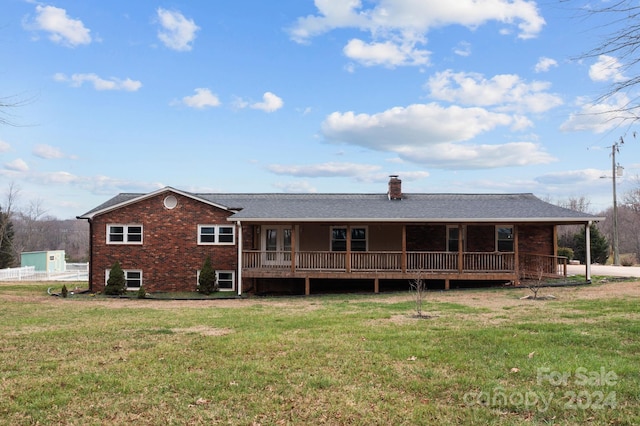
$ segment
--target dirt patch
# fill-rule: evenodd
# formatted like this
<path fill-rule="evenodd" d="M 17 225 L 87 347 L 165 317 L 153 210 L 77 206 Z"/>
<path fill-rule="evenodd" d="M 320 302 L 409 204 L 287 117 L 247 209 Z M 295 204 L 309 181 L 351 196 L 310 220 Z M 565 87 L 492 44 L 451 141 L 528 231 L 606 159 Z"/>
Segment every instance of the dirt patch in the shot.
<path fill-rule="evenodd" d="M 532 293 L 526 288 L 436 291 L 426 293 L 425 302 L 442 302 L 455 303 L 476 308 L 485 308 L 492 311 L 519 306 L 531 306 L 541 303 L 553 303 L 561 301 L 621 298 L 640 298 L 640 281 L 624 281 L 622 282 L 609 282 L 567 287 L 548 287 L 540 289 L 539 296 L 552 295 L 557 299 L 537 301 L 520 299 Z M 0 293 L 0 300 L 29 303 L 79 303 L 116 309 L 125 308 L 173 309 L 182 308 L 204 309 L 209 308 L 235 308 L 242 309 L 259 305 L 292 309 L 313 310 L 321 307 L 324 303 L 322 296 L 269 298 L 251 297 L 240 299 L 192 300 L 107 299 L 84 296 L 73 297 L 66 299 L 47 295 L 37 296 L 28 296 Z M 408 293 L 386 294 L 382 293 L 357 299 L 362 302 L 391 303 L 414 302 L 413 294 Z"/>
<path fill-rule="evenodd" d="M 229 334 L 233 332 L 233 330 L 226 328 L 215 328 L 204 326 L 193 326 L 195 327 L 183 328 L 174 328 L 170 330 L 176 333 L 195 334 L 199 334 L 205 336 L 221 336 Z"/>

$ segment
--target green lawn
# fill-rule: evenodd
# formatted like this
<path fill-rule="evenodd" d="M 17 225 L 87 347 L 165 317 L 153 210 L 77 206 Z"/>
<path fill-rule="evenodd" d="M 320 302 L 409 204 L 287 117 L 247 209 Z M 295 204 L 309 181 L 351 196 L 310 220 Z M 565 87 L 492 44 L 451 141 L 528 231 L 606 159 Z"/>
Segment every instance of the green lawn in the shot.
<path fill-rule="evenodd" d="M 410 293 L 385 295 L 327 295 L 314 297 L 179 301 L 111 299 L 76 295 L 65 299 L 45 295 L 49 284 L 0 284 L 0 424 L 149 424 L 328 425 L 541 424 L 640 424 L 640 339 L 640 283 L 617 283 L 541 290 L 558 298 L 551 301 L 519 300 L 529 290 L 495 289 L 428 293 L 423 309 L 431 318 L 417 319 Z"/>

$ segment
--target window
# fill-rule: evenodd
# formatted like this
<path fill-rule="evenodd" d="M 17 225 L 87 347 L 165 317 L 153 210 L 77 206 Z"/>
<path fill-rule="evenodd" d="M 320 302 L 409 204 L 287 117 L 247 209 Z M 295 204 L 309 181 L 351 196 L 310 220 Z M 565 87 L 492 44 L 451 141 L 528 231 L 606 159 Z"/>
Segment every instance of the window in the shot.
<path fill-rule="evenodd" d="M 367 251 L 367 229 L 363 227 L 351 228 L 351 251 Z M 346 251 L 347 247 L 347 227 L 332 227 L 331 244 L 331 251 Z"/>
<path fill-rule="evenodd" d="M 126 286 L 126 290 L 131 291 L 135 291 L 139 290 L 142 285 L 142 270 L 123 270 L 125 276 Z M 107 282 L 110 274 L 110 269 L 105 271 L 105 286 Z"/>
<path fill-rule="evenodd" d="M 459 251 L 459 245 L 460 239 L 459 232 L 459 228 L 456 224 L 456 226 L 447 226 L 447 251 L 451 252 L 455 252 Z M 462 241 L 463 247 L 464 251 L 465 237 L 465 231 L 464 233 L 465 228 L 463 228 Z"/>
<path fill-rule="evenodd" d="M 235 271 L 216 271 L 216 277 L 218 285 L 220 291 L 235 291 Z M 197 269 L 197 277 L 196 285 L 199 286 L 199 278 L 201 270 Z"/>
<path fill-rule="evenodd" d="M 234 285 L 235 280 L 233 275 L 235 275 L 233 271 L 216 271 L 217 281 L 220 291 L 233 291 L 235 286 Z"/>
<path fill-rule="evenodd" d="M 142 244 L 142 237 L 143 229 L 142 225 L 107 225 L 107 243 L 112 244 Z"/>
<path fill-rule="evenodd" d="M 139 290 L 142 285 L 142 270 L 124 270 L 127 290 Z"/>
<path fill-rule="evenodd" d="M 502 252 L 514 252 L 514 243 L 513 236 L 514 238 L 513 226 L 500 226 L 496 228 L 497 251 Z"/>
<path fill-rule="evenodd" d="M 234 239 L 235 231 L 233 226 L 215 225 L 198 225 L 198 244 L 234 244 L 235 238 Z"/>

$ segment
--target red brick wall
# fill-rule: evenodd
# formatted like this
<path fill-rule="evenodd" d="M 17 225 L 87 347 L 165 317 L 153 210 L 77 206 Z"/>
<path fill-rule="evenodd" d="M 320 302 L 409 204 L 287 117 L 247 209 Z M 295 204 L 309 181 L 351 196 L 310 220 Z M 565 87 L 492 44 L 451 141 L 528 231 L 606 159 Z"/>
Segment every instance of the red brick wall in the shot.
<path fill-rule="evenodd" d="M 406 229 L 407 247 L 407 251 L 446 251 L 446 242 L 447 235 L 446 230 L 446 226 L 442 225 L 408 225 Z"/>
<path fill-rule="evenodd" d="M 518 238 L 519 250 L 521 253 L 525 253 L 549 255 L 555 255 L 555 240 L 554 225 L 544 224 L 536 225 L 531 224 L 527 225 L 518 225 Z"/>
<path fill-rule="evenodd" d="M 213 267 L 217 270 L 235 270 L 237 279 L 237 231 L 235 245 L 197 245 L 198 224 L 220 224 L 233 226 L 235 224 L 226 220 L 231 213 L 175 193 L 178 203 L 174 209 L 165 209 L 163 201 L 169 192 L 165 192 L 141 201 L 95 217 L 91 228 L 93 247 L 91 266 L 92 291 L 103 291 L 105 283 L 105 270 L 109 269 L 118 260 L 124 270 L 131 269 L 142 270 L 143 284 L 146 291 L 192 291 L 196 289 L 197 281 L 197 270 L 201 268 L 207 255 L 211 255 Z M 141 224 L 143 228 L 143 245 L 106 243 L 107 224 Z"/>
<path fill-rule="evenodd" d="M 494 252 L 496 249 L 496 229 L 495 225 L 467 225 L 467 251 L 472 252 Z"/>

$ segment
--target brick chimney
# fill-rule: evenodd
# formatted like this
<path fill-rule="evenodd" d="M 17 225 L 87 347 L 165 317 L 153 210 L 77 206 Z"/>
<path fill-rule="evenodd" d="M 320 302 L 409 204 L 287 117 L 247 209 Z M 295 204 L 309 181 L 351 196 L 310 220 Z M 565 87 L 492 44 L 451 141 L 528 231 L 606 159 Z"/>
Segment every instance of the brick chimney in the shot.
<path fill-rule="evenodd" d="M 388 186 L 388 196 L 390 200 L 402 200 L 402 190 L 401 186 L 402 180 L 398 179 L 398 175 L 390 175 L 390 178 Z"/>

